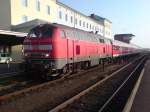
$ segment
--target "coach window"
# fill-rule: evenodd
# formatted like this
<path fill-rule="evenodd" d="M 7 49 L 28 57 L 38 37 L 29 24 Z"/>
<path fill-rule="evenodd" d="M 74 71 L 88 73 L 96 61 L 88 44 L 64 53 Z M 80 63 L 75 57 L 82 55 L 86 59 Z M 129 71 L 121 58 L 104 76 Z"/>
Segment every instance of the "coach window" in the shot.
<path fill-rule="evenodd" d="M 61 38 L 65 38 L 65 33 L 62 29 L 61 34 Z"/>

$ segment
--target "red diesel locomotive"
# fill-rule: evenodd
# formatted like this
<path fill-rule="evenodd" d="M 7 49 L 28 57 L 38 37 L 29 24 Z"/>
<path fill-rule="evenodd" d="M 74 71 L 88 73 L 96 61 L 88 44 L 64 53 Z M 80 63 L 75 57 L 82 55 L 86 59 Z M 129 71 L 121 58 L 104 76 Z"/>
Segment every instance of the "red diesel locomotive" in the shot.
<path fill-rule="evenodd" d="M 62 25 L 54 24 L 43 24 L 37 26 L 30 30 L 29 35 L 25 38 L 24 43 L 24 54 L 26 65 L 25 69 L 29 71 L 35 71 L 44 73 L 45 74 L 41 76 L 45 78 L 49 75 L 57 75 L 63 73 L 67 73 L 68 71 L 72 71 L 78 69 L 78 67 L 81 68 L 86 68 L 90 66 L 98 65 L 103 59 L 111 59 L 114 57 L 122 56 L 137 53 L 132 51 L 138 48 L 136 46 L 132 46 L 121 42 L 115 41 L 102 37 L 102 36 L 91 33 L 77 29 Z"/>

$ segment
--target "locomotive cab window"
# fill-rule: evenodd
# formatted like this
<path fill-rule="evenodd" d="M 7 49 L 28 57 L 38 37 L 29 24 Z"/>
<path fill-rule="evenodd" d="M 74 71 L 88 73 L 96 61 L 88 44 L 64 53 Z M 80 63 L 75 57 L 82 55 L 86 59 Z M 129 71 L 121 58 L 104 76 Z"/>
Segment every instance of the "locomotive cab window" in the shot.
<path fill-rule="evenodd" d="M 45 38 L 52 37 L 53 32 L 53 28 L 48 25 L 44 25 L 40 26 L 40 25 L 32 29 L 31 30 L 28 35 L 27 37 L 30 38 Z"/>
<path fill-rule="evenodd" d="M 61 32 L 61 38 L 65 38 L 65 33 L 62 29 Z"/>

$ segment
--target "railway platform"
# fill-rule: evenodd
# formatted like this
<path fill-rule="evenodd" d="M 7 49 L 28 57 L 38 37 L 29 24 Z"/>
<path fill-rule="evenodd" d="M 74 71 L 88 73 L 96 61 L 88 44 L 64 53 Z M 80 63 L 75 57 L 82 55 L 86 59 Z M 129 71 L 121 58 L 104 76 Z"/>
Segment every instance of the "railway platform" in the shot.
<path fill-rule="evenodd" d="M 150 112 L 150 58 L 146 63 L 144 68 L 135 86 L 133 91 L 132 92 L 131 96 L 130 96 L 126 105 L 123 111 L 124 112 Z"/>

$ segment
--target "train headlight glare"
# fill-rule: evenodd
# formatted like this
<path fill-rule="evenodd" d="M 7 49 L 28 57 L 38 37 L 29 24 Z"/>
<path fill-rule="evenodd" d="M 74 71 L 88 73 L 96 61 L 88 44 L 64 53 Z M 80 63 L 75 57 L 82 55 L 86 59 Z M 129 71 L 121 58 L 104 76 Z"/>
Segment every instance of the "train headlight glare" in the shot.
<path fill-rule="evenodd" d="M 45 54 L 45 57 L 49 57 L 49 54 Z"/>

